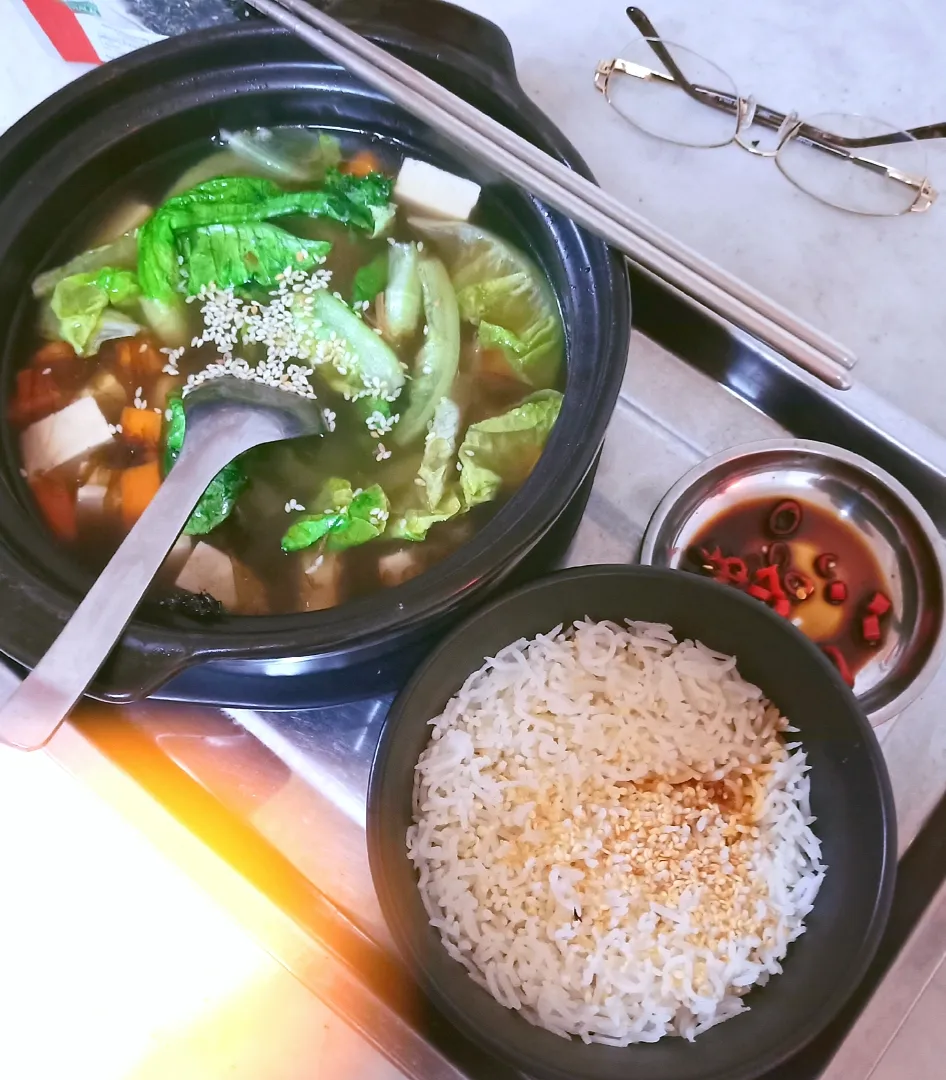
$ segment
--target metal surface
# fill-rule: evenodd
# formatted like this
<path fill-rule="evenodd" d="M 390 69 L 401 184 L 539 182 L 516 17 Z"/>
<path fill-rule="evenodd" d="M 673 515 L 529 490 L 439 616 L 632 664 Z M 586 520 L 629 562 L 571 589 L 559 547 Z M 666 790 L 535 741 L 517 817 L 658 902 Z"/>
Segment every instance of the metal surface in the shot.
<path fill-rule="evenodd" d="M 856 674 L 855 692 L 876 727 L 901 712 L 924 691 L 942 664 L 945 646 L 943 598 L 946 585 L 946 549 L 928 514 L 907 489 L 886 472 L 860 456 L 827 444 L 800 440 L 776 440 L 737 446 L 698 465 L 673 486 L 658 506 L 644 534 L 640 560 L 649 565 L 679 567 L 685 563 L 687 551 L 712 520 L 746 501 L 764 499 L 774 502 L 795 497 L 844 519 L 865 538 L 889 586 L 893 609 L 889 633 L 868 662 Z"/>
<path fill-rule="evenodd" d="M 36 750 L 47 742 L 94 678 L 140 602 L 205 489 L 218 472 L 241 453 L 267 442 L 320 433 L 324 424 L 320 408 L 302 397 L 258 383 L 223 377 L 205 383 L 187 397 L 188 435 L 175 466 L 42 659 L 0 711 L 0 739 L 22 750 Z"/>
<path fill-rule="evenodd" d="M 607 241 L 610 245 L 682 289 L 690 297 L 752 333 L 831 386 L 844 390 L 852 384 L 847 372 L 855 362 L 848 350 L 786 309 L 658 229 L 579 174 L 567 168 L 434 82 L 301 0 L 250 0 L 252 6 L 282 25 L 448 137 L 453 142 Z"/>
<path fill-rule="evenodd" d="M 567 560 L 570 564 L 634 561 L 649 518 L 667 490 L 697 462 L 746 441 L 786 437 L 787 429 L 723 388 L 737 386 L 754 405 L 767 404 L 796 434 L 809 433 L 812 417 L 827 431 L 894 471 L 933 510 L 946 507 L 946 442 L 861 389 L 835 395 L 788 363 L 687 308 L 670 306 L 676 316 L 668 323 L 659 317 L 666 312 L 667 295 L 638 279 L 639 311 L 658 320 L 663 337 L 673 337 L 691 361 L 685 362 L 639 332 L 633 340 L 622 393 L 612 420 L 589 504 Z M 233 858 L 255 837 L 322 894 L 324 923 L 307 929 L 320 943 L 355 929 L 372 948 L 354 962 L 364 980 L 394 950 L 370 880 L 364 826 L 368 774 L 390 698 L 382 698 L 336 707 L 295 712 L 227 711 L 150 703 L 108 712 L 107 732 L 146 744 L 167 774 L 186 779 L 206 794 L 207 802 L 193 809 L 192 829 L 207 821 L 208 806 L 227 811 L 248 830 Z M 904 730 L 919 749 L 913 756 L 888 757 L 897 799 L 902 852 L 909 848 L 925 813 L 946 791 L 946 770 L 930 766 L 927 751 L 941 718 L 937 693 L 932 692 L 879 730 L 885 751 Z M 462 1076 L 494 1080 L 502 1074 L 497 1064 L 484 1066 L 457 1050 Z M 284 903 L 268 864 L 260 890 Z M 147 771 L 130 757 L 122 765 L 143 784 Z M 171 802 L 167 781 L 151 786 L 167 805 Z M 800 1068 L 790 1080 L 813 1080 L 819 1073 Z M 104 747 L 111 759 L 120 760 L 121 751 L 112 744 Z M 271 945 L 261 938 L 284 963 L 278 937 Z M 380 1028 L 373 1037 L 385 1042 L 388 1032 Z M 946 673 L 941 671 L 937 685 L 946 690 Z"/>

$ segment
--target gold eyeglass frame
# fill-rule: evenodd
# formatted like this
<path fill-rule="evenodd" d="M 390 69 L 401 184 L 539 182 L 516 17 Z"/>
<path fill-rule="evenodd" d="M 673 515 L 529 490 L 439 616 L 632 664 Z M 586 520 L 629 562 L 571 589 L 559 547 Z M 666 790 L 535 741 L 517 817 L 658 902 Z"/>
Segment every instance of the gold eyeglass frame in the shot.
<path fill-rule="evenodd" d="M 867 216 L 897 216 L 910 212 L 926 212 L 938 197 L 928 177 L 918 177 L 854 151 L 863 148 L 946 136 L 946 125 L 933 125 L 896 132 L 892 135 L 863 138 L 852 138 L 825 131 L 801 120 L 796 112 L 786 114 L 758 104 L 752 96 L 745 97 L 693 84 L 682 73 L 666 46 L 675 44 L 660 38 L 650 21 L 640 9 L 629 7 L 626 13 L 670 74 L 619 58 L 598 62 L 594 76 L 594 85 L 614 108 L 610 93 L 611 78 L 616 74 L 650 82 L 662 82 L 677 86 L 695 100 L 709 107 L 734 114 L 736 128 L 727 140 L 698 148 L 713 148 L 733 143 L 755 156 L 775 159 L 789 140 L 799 138 L 821 151 L 837 156 L 913 189 L 915 193 L 911 204 L 892 214 L 855 210 L 825 200 L 802 186 L 783 170 L 782 174 L 804 193 L 828 205 Z M 756 140 L 748 140 L 747 131 L 757 123 L 776 132 L 775 149 L 760 149 Z M 632 119 L 619 112 L 625 121 L 637 127 Z M 654 136 L 675 143 L 672 137 Z M 692 145 L 681 140 L 680 145 Z"/>

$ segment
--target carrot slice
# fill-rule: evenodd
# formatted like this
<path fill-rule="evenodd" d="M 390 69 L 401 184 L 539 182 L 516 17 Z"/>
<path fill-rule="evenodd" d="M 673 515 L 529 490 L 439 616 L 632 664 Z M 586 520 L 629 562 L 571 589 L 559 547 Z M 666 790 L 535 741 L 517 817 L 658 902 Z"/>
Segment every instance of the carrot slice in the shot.
<path fill-rule="evenodd" d="M 69 541 L 77 539 L 77 521 L 75 493 L 71 486 L 56 480 L 43 476 L 38 476 L 30 480 L 30 486 L 39 508 L 48 526 L 60 539 Z"/>
<path fill-rule="evenodd" d="M 122 409 L 120 420 L 123 438 L 127 441 L 139 441 L 147 445 L 157 447 L 160 442 L 162 426 L 162 415 L 149 408 L 139 409 L 132 406 L 127 406 Z"/>
<path fill-rule="evenodd" d="M 356 154 L 342 165 L 341 170 L 356 177 L 364 177 L 373 172 L 381 171 L 380 164 L 375 155 L 367 150 L 362 150 Z"/>
<path fill-rule="evenodd" d="M 125 527 L 130 529 L 145 510 L 160 487 L 161 479 L 159 466 L 157 460 L 146 464 L 125 469 L 120 476 L 121 506 L 122 520 Z"/>

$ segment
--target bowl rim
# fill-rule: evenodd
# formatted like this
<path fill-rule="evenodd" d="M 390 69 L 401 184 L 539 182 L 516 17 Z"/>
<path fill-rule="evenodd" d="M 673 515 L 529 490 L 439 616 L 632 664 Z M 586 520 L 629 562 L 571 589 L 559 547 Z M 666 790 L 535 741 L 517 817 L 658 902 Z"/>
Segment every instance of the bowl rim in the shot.
<path fill-rule="evenodd" d="M 640 564 L 657 568 L 667 565 L 655 562 L 657 537 L 678 503 L 708 475 L 722 466 L 731 465 L 751 456 L 779 452 L 830 457 L 868 476 L 875 483 L 886 489 L 898 499 L 912 517 L 932 551 L 939 578 L 940 595 L 946 596 L 946 543 L 925 508 L 907 487 L 888 472 L 866 457 L 824 441 L 797 439 L 772 439 L 741 443 L 705 459 L 683 474 L 663 496 L 650 518 L 643 534 L 639 555 Z M 940 612 L 938 629 L 928 656 L 915 676 L 899 694 L 866 715 L 872 726 L 877 727 L 903 712 L 926 690 L 946 659 L 946 609 Z"/>
<path fill-rule="evenodd" d="M 730 597 L 732 601 L 779 625 L 793 635 L 812 661 L 850 699 L 852 717 L 861 729 L 861 743 L 876 786 L 883 829 L 881 866 L 868 929 L 855 966 L 847 971 L 855 976 L 849 989 L 839 986 L 824 1009 L 825 1023 L 793 1046 L 790 1034 L 774 1044 L 773 1054 L 763 1064 L 765 1071 L 777 1067 L 802 1050 L 835 1019 L 865 975 L 881 942 L 892 906 L 897 867 L 897 818 L 893 791 L 884 755 L 867 715 L 841 678 L 837 669 L 812 641 L 776 614 L 745 595 L 713 581 L 672 568 L 640 564 L 592 564 L 555 571 L 482 605 L 449 633 L 425 658 L 391 704 L 372 762 L 367 789 L 366 831 L 370 872 L 385 921 L 408 968 L 422 990 L 456 1026 L 500 1055 L 503 1050 L 466 1024 L 464 1014 L 428 970 L 414 945 L 410 919 L 396 900 L 388 868 L 394 855 L 383 841 L 380 822 L 385 812 L 380 804 L 384 777 L 401 718 L 418 688 L 447 653 L 476 625 L 507 605 L 517 604 L 533 593 L 567 582 L 600 577 L 678 579 L 685 576 L 700 591 Z M 727 1074 L 727 1080 L 758 1080 L 763 1074 L 751 1062 Z M 570 1080 L 572 1073 L 559 1072 L 560 1080 Z M 510 1058 L 519 1067 L 526 1069 L 526 1063 Z M 406 859 L 406 847 L 399 857 Z"/>

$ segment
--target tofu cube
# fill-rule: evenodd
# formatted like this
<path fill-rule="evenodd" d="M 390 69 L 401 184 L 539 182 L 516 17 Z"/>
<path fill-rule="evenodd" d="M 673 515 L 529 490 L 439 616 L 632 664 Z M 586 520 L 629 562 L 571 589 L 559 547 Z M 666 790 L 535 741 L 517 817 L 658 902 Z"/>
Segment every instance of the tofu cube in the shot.
<path fill-rule="evenodd" d="M 104 517 L 106 499 L 109 486 L 95 483 L 87 483 L 78 489 L 76 506 L 78 519 L 81 524 L 90 524 L 100 520 Z"/>
<path fill-rule="evenodd" d="M 206 542 L 200 541 L 194 547 L 176 580 L 177 587 L 195 593 L 208 593 L 221 603 L 228 611 L 234 609 L 237 604 L 237 593 L 234 569 L 231 558 Z"/>
<path fill-rule="evenodd" d="M 402 164 L 398 174 L 393 193 L 394 201 L 403 205 L 410 211 L 448 220 L 467 220 L 480 197 L 480 186 L 474 182 L 445 171 L 420 160 L 407 158 Z"/>
<path fill-rule="evenodd" d="M 302 552 L 299 561 L 299 611 L 324 610 L 335 606 L 341 602 L 341 594 L 343 575 L 341 558 L 337 554 L 329 553 L 317 555 L 312 552 Z"/>
<path fill-rule="evenodd" d="M 83 397 L 63 409 L 33 424 L 24 431 L 21 438 L 21 449 L 24 468 L 30 477 L 47 472 L 87 455 L 110 442 L 113 437 L 107 421 L 93 397 Z"/>
<path fill-rule="evenodd" d="M 162 571 L 167 573 L 166 580 L 170 579 L 171 575 L 178 575 L 182 571 L 187 560 L 191 554 L 194 544 L 193 537 L 181 533 L 168 553 L 162 566 Z"/>
<path fill-rule="evenodd" d="M 403 549 L 380 556 L 378 562 L 378 569 L 380 580 L 385 587 L 394 587 L 403 583 L 420 574 L 424 569 L 424 562 L 418 553 L 411 549 Z"/>
<path fill-rule="evenodd" d="M 108 420 L 110 417 L 113 423 L 118 421 L 122 408 L 127 404 L 127 394 L 125 389 L 112 372 L 102 371 L 96 374 L 79 393 L 79 398 L 92 397 Z"/>

